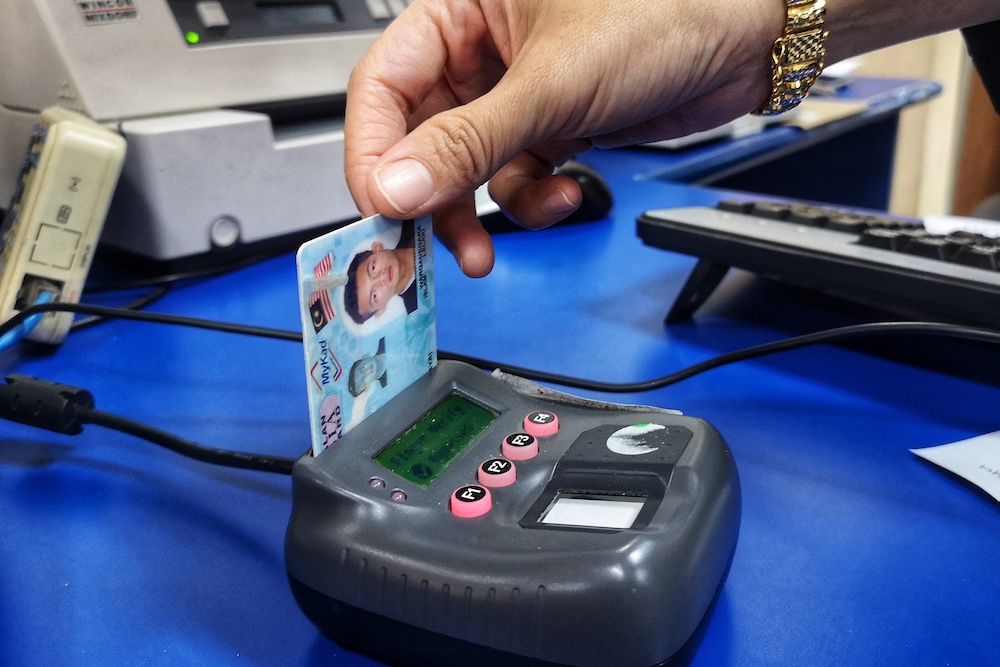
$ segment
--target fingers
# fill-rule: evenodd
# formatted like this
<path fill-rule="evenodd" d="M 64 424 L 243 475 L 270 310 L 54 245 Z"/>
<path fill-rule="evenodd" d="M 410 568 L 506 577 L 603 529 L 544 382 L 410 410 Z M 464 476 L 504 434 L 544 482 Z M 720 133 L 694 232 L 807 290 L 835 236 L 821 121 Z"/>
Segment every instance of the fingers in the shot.
<path fill-rule="evenodd" d="M 525 152 L 518 155 L 496 173 L 489 183 L 490 194 L 508 218 L 529 229 L 537 229 L 549 226 L 566 217 L 578 208 L 582 200 L 582 193 L 578 184 L 571 177 L 552 174 L 552 164 L 540 159 L 530 152 Z"/>
<path fill-rule="evenodd" d="M 345 119 L 345 174 L 349 188 L 361 212 L 366 216 L 379 212 L 368 195 L 368 182 L 372 172 L 381 157 L 423 118 L 438 111 L 455 105 L 456 101 L 441 85 L 448 57 L 448 47 L 432 19 L 418 11 L 406 11 L 392 23 L 353 70 L 348 85 Z"/>
<path fill-rule="evenodd" d="M 345 127 L 345 170 L 349 188 L 362 213 L 368 215 L 378 212 L 399 218 L 412 211 L 402 211 L 408 201 L 406 192 L 420 190 L 422 173 L 403 164 L 384 174 L 385 195 L 378 191 L 372 196 L 373 175 L 379 166 L 385 168 L 387 152 L 423 121 L 439 112 L 458 107 L 490 90 L 507 69 L 495 47 L 478 3 L 464 0 L 441 0 L 437 2 L 415 3 L 389 26 L 353 70 L 348 87 Z"/>
<path fill-rule="evenodd" d="M 487 275 L 492 269 L 494 262 L 494 250 L 491 238 L 483 228 L 476 215 L 474 196 L 470 196 L 443 206 L 433 215 L 433 227 L 435 235 L 454 256 L 461 269 L 468 277 L 477 278 Z"/>
<path fill-rule="evenodd" d="M 378 159 L 368 180 L 366 195 L 376 210 L 387 215 L 409 217 L 427 213 L 456 198 L 471 193 L 523 147 L 536 141 L 538 110 L 530 103 L 525 103 L 526 95 L 518 91 L 523 88 L 523 81 L 509 86 L 499 85 L 488 93 L 468 103 L 436 114 L 397 142 Z"/>

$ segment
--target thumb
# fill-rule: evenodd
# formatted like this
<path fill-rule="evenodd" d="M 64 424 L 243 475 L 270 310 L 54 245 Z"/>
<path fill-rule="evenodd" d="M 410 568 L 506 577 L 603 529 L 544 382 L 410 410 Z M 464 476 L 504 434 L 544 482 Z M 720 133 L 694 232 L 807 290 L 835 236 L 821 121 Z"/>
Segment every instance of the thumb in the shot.
<path fill-rule="evenodd" d="M 382 213 L 396 217 L 413 217 L 425 214 L 474 191 L 523 148 L 536 142 L 536 108 L 501 82 L 491 91 L 467 104 L 443 111 L 424 121 L 383 155 L 373 169 L 367 185 L 367 192 L 374 207 Z"/>

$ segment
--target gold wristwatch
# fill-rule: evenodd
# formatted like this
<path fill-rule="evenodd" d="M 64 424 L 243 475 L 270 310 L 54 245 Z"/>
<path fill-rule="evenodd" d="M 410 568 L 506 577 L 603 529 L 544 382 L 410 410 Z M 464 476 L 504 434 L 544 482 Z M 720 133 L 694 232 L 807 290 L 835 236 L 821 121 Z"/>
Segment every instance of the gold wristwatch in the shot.
<path fill-rule="evenodd" d="M 807 95 L 810 89 L 820 75 L 824 66 L 825 48 L 824 44 L 828 33 L 823 30 L 826 8 L 825 0 L 787 0 L 787 20 L 783 34 L 775 41 L 772 51 L 772 90 L 769 98 L 755 113 L 759 115 L 777 115 L 796 107 Z"/>

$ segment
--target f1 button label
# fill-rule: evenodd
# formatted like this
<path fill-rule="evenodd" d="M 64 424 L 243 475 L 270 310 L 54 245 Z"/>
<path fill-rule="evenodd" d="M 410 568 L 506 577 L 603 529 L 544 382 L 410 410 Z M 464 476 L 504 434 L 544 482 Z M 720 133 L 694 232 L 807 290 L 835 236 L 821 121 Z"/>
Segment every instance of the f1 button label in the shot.
<path fill-rule="evenodd" d="M 472 518 L 484 515 L 492 509 L 492 501 L 490 491 L 482 485 L 466 485 L 456 490 L 452 495 L 450 501 L 450 508 L 453 514 L 461 518 Z"/>

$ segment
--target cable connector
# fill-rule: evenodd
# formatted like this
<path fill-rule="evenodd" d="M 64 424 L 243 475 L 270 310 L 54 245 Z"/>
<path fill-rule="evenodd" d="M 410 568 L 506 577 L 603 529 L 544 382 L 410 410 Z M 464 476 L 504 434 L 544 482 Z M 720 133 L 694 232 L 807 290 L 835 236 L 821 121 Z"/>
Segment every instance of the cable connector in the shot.
<path fill-rule="evenodd" d="M 96 410 L 93 395 L 84 389 L 24 375 L 14 374 L 6 377 L 7 385 L 0 385 L 0 418 L 27 425 L 69 435 L 82 434 L 84 424 L 94 424 L 139 437 L 194 459 L 218 465 L 291 475 L 296 459 L 211 448 L 196 444 L 142 423 Z"/>
<path fill-rule="evenodd" d="M 82 432 L 84 422 L 81 417 L 81 413 L 85 414 L 94 409 L 95 403 L 92 394 L 85 389 L 19 374 L 6 376 L 7 385 L 0 385 L 0 417 L 11 421 L 60 433 L 71 435 L 76 435 Z"/>

